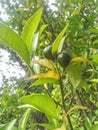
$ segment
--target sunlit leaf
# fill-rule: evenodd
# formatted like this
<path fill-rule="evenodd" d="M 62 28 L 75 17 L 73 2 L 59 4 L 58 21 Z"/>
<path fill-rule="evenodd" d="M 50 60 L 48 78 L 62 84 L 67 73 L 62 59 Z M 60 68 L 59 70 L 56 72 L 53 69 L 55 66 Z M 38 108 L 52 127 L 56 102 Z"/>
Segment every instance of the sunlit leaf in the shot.
<path fill-rule="evenodd" d="M 90 33 L 94 33 L 98 34 L 98 29 L 90 29 L 90 31 L 89 29 Z"/>
<path fill-rule="evenodd" d="M 68 23 L 66 26 L 57 37 L 54 42 L 52 48 L 52 53 L 54 57 L 57 55 L 59 46 L 60 46 L 62 45 L 59 45 L 63 43 L 61 41 L 69 25 Z"/>
<path fill-rule="evenodd" d="M 76 64 L 71 64 L 67 67 L 67 71 L 68 77 L 70 81 L 74 88 L 75 88 L 80 84 L 81 78 L 81 67 L 80 63 L 74 63 Z"/>
<path fill-rule="evenodd" d="M 64 124 L 60 127 L 62 128 L 58 128 L 54 130 L 66 130 L 66 128 Z"/>
<path fill-rule="evenodd" d="M 56 128 L 50 124 L 44 123 L 40 124 L 37 124 L 43 127 L 48 129 L 49 130 L 54 130 Z"/>
<path fill-rule="evenodd" d="M 57 119 L 59 118 L 59 111 L 57 106 L 51 98 L 52 97 L 47 96 L 49 95 L 39 94 L 33 94 L 28 96 L 24 96 L 21 98 L 21 102 L 32 105 L 34 108 L 40 111 L 53 117 Z"/>
<path fill-rule="evenodd" d="M 58 80 L 59 80 L 59 76 L 57 72 L 53 71 L 49 71 L 45 73 L 36 74 L 31 76 L 32 77 L 27 78 L 27 80 L 30 80 L 38 78 L 52 78 Z"/>
<path fill-rule="evenodd" d="M 26 130 L 27 122 L 29 116 L 31 111 L 30 107 L 29 109 L 26 110 L 26 111 L 21 118 L 19 122 L 18 130 Z"/>
<path fill-rule="evenodd" d="M 73 12 L 71 15 L 72 17 L 78 15 L 83 7 L 83 5 L 81 5 L 78 7 L 79 8 L 74 11 Z"/>
<path fill-rule="evenodd" d="M 15 119 L 10 122 L 1 127 L 0 126 L 0 130 L 16 130 L 16 127 L 15 129 L 14 125 L 16 121 L 16 119 Z"/>
<path fill-rule="evenodd" d="M 54 84 L 58 84 L 59 83 L 58 80 L 57 80 L 50 78 L 42 78 L 37 80 L 30 86 L 36 86 L 48 83 Z"/>
<path fill-rule="evenodd" d="M 98 64 L 98 54 L 94 54 L 96 55 L 92 55 L 92 57 L 94 61 L 94 62 Z"/>
<path fill-rule="evenodd" d="M 98 83 L 98 79 L 91 79 L 90 82 Z"/>
<path fill-rule="evenodd" d="M 54 69 L 54 66 L 48 61 L 50 60 L 44 59 L 40 59 L 36 60 L 32 60 L 31 63 L 31 64 L 35 63 L 46 67 L 50 69 Z"/>
<path fill-rule="evenodd" d="M 4 24 L 2 23 L 0 23 L 0 40 L 4 42 L 3 43 L 3 44 L 8 46 L 12 48 L 20 57 L 26 64 L 29 64 L 30 63 L 30 59 L 29 52 L 24 41 L 23 40 L 19 35 L 10 28 Z M 3 42 L 0 42 L 1 45 L 2 43 Z"/>
<path fill-rule="evenodd" d="M 48 25 L 45 24 L 41 26 L 40 31 L 40 35 L 41 35 Z"/>
<path fill-rule="evenodd" d="M 89 130 L 98 130 L 98 124 L 96 124 L 92 126 Z"/>
<path fill-rule="evenodd" d="M 35 32 L 38 26 L 41 19 L 42 12 L 42 8 L 41 8 L 31 17 L 30 18 L 25 25 L 22 33 L 22 37 L 24 40 L 26 44 L 29 51 L 30 53 L 32 46 L 31 48 L 32 44 L 32 39 Z"/>
<path fill-rule="evenodd" d="M 60 53 L 62 50 L 65 38 L 66 37 L 63 37 L 60 42 L 58 49 L 58 53 Z"/>
<path fill-rule="evenodd" d="M 32 44 L 31 49 L 32 47 L 31 54 L 33 56 L 34 56 L 36 52 L 38 44 L 39 35 L 39 31 L 38 33 L 34 34 L 32 40 Z"/>

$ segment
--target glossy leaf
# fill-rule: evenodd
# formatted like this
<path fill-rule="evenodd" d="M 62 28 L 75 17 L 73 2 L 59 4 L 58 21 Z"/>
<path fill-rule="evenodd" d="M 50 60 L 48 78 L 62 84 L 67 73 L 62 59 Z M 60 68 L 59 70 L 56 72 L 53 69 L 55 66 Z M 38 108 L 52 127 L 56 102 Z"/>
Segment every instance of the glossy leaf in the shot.
<path fill-rule="evenodd" d="M 68 77 L 70 81 L 74 88 L 75 88 L 80 84 L 81 78 L 81 67 L 80 63 L 74 63 L 76 64 L 71 64 L 67 67 L 67 71 Z"/>
<path fill-rule="evenodd" d="M 61 46 L 59 45 L 63 43 L 61 41 L 67 29 L 69 24 L 66 25 L 66 26 L 57 37 L 54 42 L 52 48 L 52 53 L 54 57 L 57 55 L 59 46 Z"/>
<path fill-rule="evenodd" d="M 60 42 L 58 49 L 58 53 L 60 53 L 62 50 L 65 38 L 66 37 L 63 37 Z"/>
<path fill-rule="evenodd" d="M 11 48 L 20 56 L 20 59 L 21 57 L 23 61 L 27 64 L 31 63 L 30 62 L 30 58 L 28 50 L 25 43 L 21 37 L 15 32 L 10 28 L 4 24 L 2 23 L 0 23 L 0 40 L 3 41 L 3 44 L 10 47 Z"/>
<path fill-rule="evenodd" d="M 34 56 L 36 52 L 38 43 L 39 36 L 39 32 L 35 34 L 34 33 L 32 40 L 32 44 L 31 49 L 32 47 L 31 54 L 32 55 Z"/>
<path fill-rule="evenodd" d="M 37 80 L 30 86 L 36 86 L 48 83 L 54 84 L 58 84 L 59 83 L 58 80 L 57 80 L 50 78 L 42 78 Z"/>
<path fill-rule="evenodd" d="M 38 26 L 41 19 L 42 12 L 42 8 L 41 8 L 31 17 L 30 18 L 25 25 L 22 33 L 22 37 L 24 40 L 26 44 L 29 51 L 30 52 L 31 52 L 32 40 L 34 34 Z"/>
<path fill-rule="evenodd" d="M 21 98 L 21 102 L 32 105 L 34 108 L 40 111 L 53 117 L 57 119 L 59 118 L 59 113 L 58 108 L 56 104 L 54 102 L 48 95 L 40 94 L 33 94 L 28 96 L 24 96 Z"/>
<path fill-rule="evenodd" d="M 1 127 L 0 126 L 0 130 L 16 130 L 16 127 L 15 129 L 14 125 L 16 121 L 16 119 L 15 119 L 10 122 Z"/>
<path fill-rule="evenodd" d="M 19 122 L 18 130 L 26 130 L 27 121 L 31 111 L 30 107 L 29 109 L 27 109 L 23 116 L 21 118 Z"/>
<path fill-rule="evenodd" d="M 27 78 L 27 80 L 30 80 L 40 78 L 52 78 L 58 80 L 59 80 L 59 76 L 57 72 L 53 71 L 49 71 L 45 73 L 36 74 L 31 76 L 32 77 Z"/>

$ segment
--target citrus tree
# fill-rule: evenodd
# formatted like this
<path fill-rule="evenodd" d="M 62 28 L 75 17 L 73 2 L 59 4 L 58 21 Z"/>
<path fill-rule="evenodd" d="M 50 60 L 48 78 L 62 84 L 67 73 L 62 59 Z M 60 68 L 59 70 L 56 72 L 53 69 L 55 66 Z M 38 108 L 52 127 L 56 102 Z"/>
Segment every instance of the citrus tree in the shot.
<path fill-rule="evenodd" d="M 14 126 L 16 119 L 6 124 L 1 126 L 1 129 L 8 129 L 8 128 L 26 130 L 27 121 L 32 110 L 35 109 L 45 114 L 47 118 L 47 123 L 37 124 L 50 130 L 82 130 L 96 130 L 98 126 L 97 122 L 97 118 L 98 114 L 97 109 L 98 104 L 96 98 L 97 100 L 97 82 L 98 84 L 97 75 L 97 68 L 98 60 L 97 62 L 98 57 L 97 50 L 97 32 L 98 34 L 96 18 L 97 20 L 96 11 L 95 9 L 92 17 L 92 13 L 85 13 L 89 7 L 85 7 L 84 3 L 81 2 L 73 11 L 67 11 L 72 14 L 68 14 L 62 28 L 64 28 L 57 35 L 53 36 L 53 41 L 48 43 L 46 42 L 50 40 L 45 39 L 45 43 L 42 49 L 39 43 L 47 25 L 40 25 L 38 31 L 37 29 L 41 19 L 42 12 L 42 8 L 37 11 L 26 23 L 22 31 L 21 35 L 19 35 L 6 25 L 0 22 L 0 42 L 2 45 L 6 45 L 12 48 L 19 56 L 26 65 L 29 71 L 29 76 L 24 80 L 31 81 L 30 87 L 40 86 L 44 88 L 46 92 L 44 93 L 30 93 L 24 96 L 19 100 L 25 104 L 19 107 L 22 108 L 27 109 L 27 110 L 20 120 L 18 128 Z M 92 23 L 91 21 L 90 17 L 92 19 Z"/>

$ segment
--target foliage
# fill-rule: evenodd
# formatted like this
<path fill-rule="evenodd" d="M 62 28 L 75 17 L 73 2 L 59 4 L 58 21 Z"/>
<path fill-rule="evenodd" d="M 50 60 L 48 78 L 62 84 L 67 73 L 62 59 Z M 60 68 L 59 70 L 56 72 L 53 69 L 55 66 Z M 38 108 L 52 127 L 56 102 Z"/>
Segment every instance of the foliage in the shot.
<path fill-rule="evenodd" d="M 78 1 L 76 0 L 73 1 L 71 0 L 66 4 L 65 0 L 62 6 L 60 5 L 63 3 L 58 0 L 60 2 L 55 5 L 58 7 L 59 11 L 55 11 L 54 14 L 49 17 L 52 11 L 48 12 L 45 7 L 45 12 L 43 12 L 43 16 L 41 20 L 42 11 L 42 7 L 27 21 L 21 34 L 18 34 L 10 28 L 4 24 L 0 23 L 1 28 L 0 33 L 0 40 L 2 44 L 7 45 L 16 51 L 19 56 L 28 67 L 30 75 L 26 80 L 31 81 L 30 88 L 38 87 L 42 87 L 47 92 L 37 93 L 36 94 L 30 90 L 29 95 L 26 94 L 20 98 L 20 101 L 24 103 L 19 109 L 28 109 L 25 113 L 21 118 L 19 122 L 19 126 L 14 127 L 15 120 L 12 119 L 12 121 L 6 124 L 1 126 L 1 130 L 4 126 L 5 127 L 9 128 L 11 125 L 12 129 L 21 129 L 25 130 L 27 127 L 27 120 L 29 120 L 29 116 L 33 109 L 37 110 L 45 114 L 47 121 L 37 125 L 47 128 L 49 130 L 86 130 L 84 129 L 91 130 L 96 130 L 98 126 L 97 122 L 98 112 L 97 107 L 98 109 L 98 102 L 97 100 L 98 96 L 98 92 L 97 82 L 98 84 L 97 61 L 98 57 L 97 53 L 97 44 L 98 40 L 97 37 L 98 31 L 97 24 L 97 10 L 96 1 L 87 1 L 85 2 L 81 0 Z M 63 62 L 69 62 L 66 66 L 62 67 L 58 62 L 57 57 L 62 51 L 66 51 L 71 55 L 72 59 L 66 61 L 67 59 Z M 55 60 L 51 60 L 45 59 L 42 52 L 44 48 L 49 45 L 53 46 L 52 47 L 52 54 Z M 46 28 L 46 24 L 42 25 L 43 21 L 40 25 L 40 20 L 42 21 L 48 20 L 49 26 L 45 35 L 43 30 Z M 54 18 L 59 20 L 59 22 L 52 22 Z M 47 19 L 46 20 L 47 13 L 49 13 Z M 54 32 L 55 27 L 57 27 L 55 33 Z M 59 23 L 60 27 L 56 26 Z M 29 128 L 31 129 L 34 127 L 32 126 Z M 44 40 L 44 46 L 42 44 Z M 38 58 L 36 61 L 36 55 Z M 19 46 L 21 42 L 21 47 Z M 31 48 L 33 44 L 33 49 Z"/>

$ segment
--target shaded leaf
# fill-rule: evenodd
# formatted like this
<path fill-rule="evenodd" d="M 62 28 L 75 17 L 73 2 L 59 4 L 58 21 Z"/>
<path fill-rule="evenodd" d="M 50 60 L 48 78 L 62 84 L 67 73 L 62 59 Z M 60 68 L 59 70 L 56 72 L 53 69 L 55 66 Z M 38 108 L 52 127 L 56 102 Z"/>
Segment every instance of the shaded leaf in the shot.
<path fill-rule="evenodd" d="M 33 60 L 32 59 L 31 64 L 34 63 L 44 66 L 50 69 L 54 69 L 54 66 L 48 61 L 50 60 L 44 59 L 40 59 L 36 60 Z"/>
<path fill-rule="evenodd" d="M 90 80 L 94 75 L 94 71 L 95 73 L 94 68 L 94 67 L 92 63 L 87 59 L 82 57 L 77 57 L 73 58 L 70 62 L 70 64 L 82 62 L 86 62 L 90 65 L 92 69 L 92 73 L 90 77 L 87 79 L 85 80 Z"/>
<path fill-rule="evenodd" d="M 92 124 L 89 118 L 87 116 L 84 121 L 85 121 L 85 125 L 87 129 L 88 130 L 89 130 L 89 129 L 92 125 Z"/>
<path fill-rule="evenodd" d="M 65 34 L 66 31 L 69 25 L 68 23 L 66 26 L 57 37 L 53 43 L 52 48 L 52 53 L 54 57 L 57 55 L 59 46 L 62 46 L 60 44 L 64 43 L 60 41 L 62 40 L 64 34 Z"/>
<path fill-rule="evenodd" d="M 51 98 L 52 97 L 47 96 L 49 95 L 39 94 L 33 94 L 28 96 L 24 96 L 21 98 L 21 102 L 25 102 L 24 103 L 32 105 L 34 108 L 40 111 L 53 117 L 57 119 L 59 118 L 59 111 L 57 106 Z"/>
<path fill-rule="evenodd" d="M 16 121 L 16 119 L 15 119 L 10 122 L 1 127 L 0 126 L 0 130 L 16 130 L 16 127 L 15 129 L 14 125 Z"/>
<path fill-rule="evenodd" d="M 75 88 L 80 84 L 81 78 L 81 67 L 80 63 L 74 63 L 76 64 L 71 64 L 67 67 L 67 71 L 68 77 L 70 81 L 74 88 Z"/>
<path fill-rule="evenodd" d="M 27 80 L 30 80 L 38 78 L 52 78 L 58 80 L 59 80 L 59 76 L 57 72 L 53 71 L 49 71 L 45 73 L 36 74 L 31 76 L 32 77 L 27 78 Z"/>
<path fill-rule="evenodd" d="M 42 12 L 42 8 L 41 8 L 31 17 L 30 18 L 25 25 L 22 33 L 22 37 L 24 40 L 26 44 L 29 51 L 30 53 L 31 51 L 32 46 L 31 48 L 32 45 L 32 39 L 35 32 L 38 26 L 41 19 Z"/>
<path fill-rule="evenodd" d="M 42 78 L 37 80 L 30 86 L 35 86 L 44 84 L 49 83 L 54 84 L 58 84 L 59 83 L 58 80 L 57 80 L 50 78 Z"/>
<path fill-rule="evenodd" d="M 30 61 L 30 58 L 28 50 L 25 43 L 21 37 L 15 32 L 10 28 L 4 24 L 2 23 L 0 23 L 0 40 L 3 41 L 3 44 L 8 46 L 12 48 L 17 54 L 18 52 L 18 54 L 22 59 L 25 63 L 29 65 Z M 1 41 L 0 43 L 2 43 Z"/>
<path fill-rule="evenodd" d="M 81 106 L 77 105 L 79 106 L 75 106 L 73 107 L 67 112 L 66 116 L 66 118 L 68 114 L 69 115 L 73 113 L 74 111 L 87 109 L 87 107 Z"/>
<path fill-rule="evenodd" d="M 21 118 L 19 122 L 18 130 L 26 130 L 27 121 L 31 111 L 30 107 L 29 109 L 27 109 L 23 116 Z"/>

